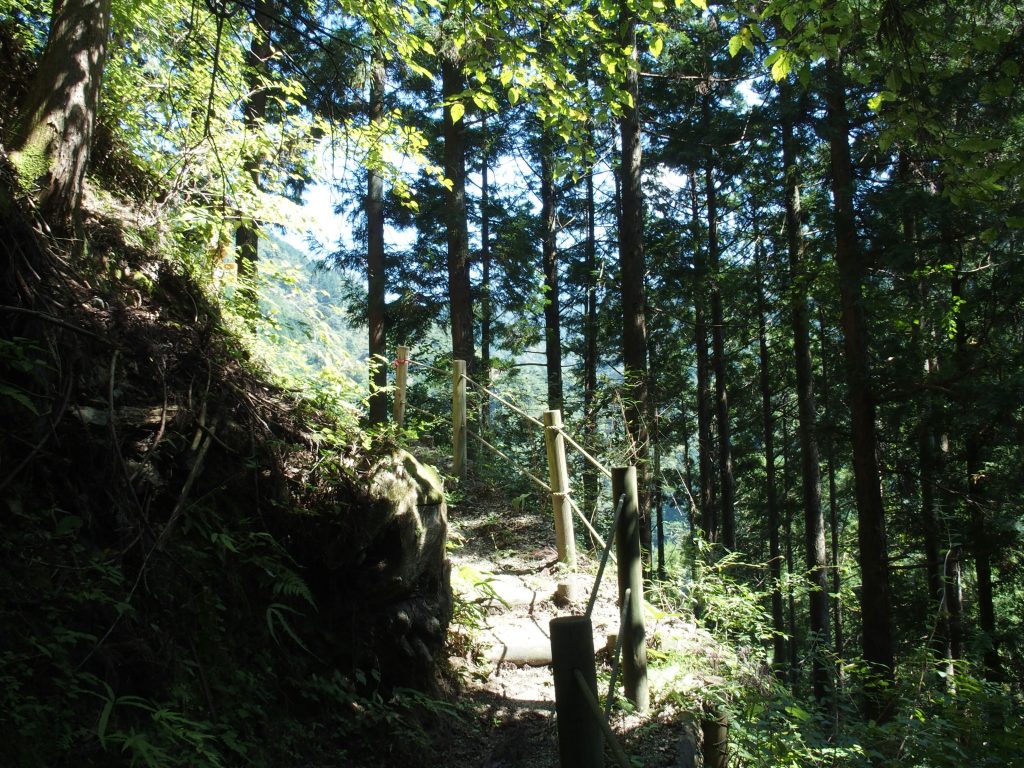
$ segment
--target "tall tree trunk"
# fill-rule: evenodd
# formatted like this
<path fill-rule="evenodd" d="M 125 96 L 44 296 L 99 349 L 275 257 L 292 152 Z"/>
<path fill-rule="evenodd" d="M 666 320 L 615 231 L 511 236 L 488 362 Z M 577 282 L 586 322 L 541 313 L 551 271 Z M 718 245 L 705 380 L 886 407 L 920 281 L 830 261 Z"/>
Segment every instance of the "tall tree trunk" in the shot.
<path fill-rule="evenodd" d="M 986 490 L 987 476 L 983 461 L 984 427 L 977 425 L 969 426 L 964 441 L 964 451 L 967 486 L 966 501 L 970 519 L 969 540 L 975 561 L 979 623 L 986 644 L 982 654 L 987 678 L 1000 681 L 1003 675 L 996 633 L 991 557 L 993 544 L 986 517 Z M 958 322 L 955 342 L 957 363 L 961 376 L 974 367 L 973 353 L 970 346 L 966 318 L 961 317 Z M 954 277 L 952 298 L 955 306 L 964 303 L 962 270 L 958 270 Z"/>
<path fill-rule="evenodd" d="M 846 88 L 841 59 L 829 61 L 826 66 L 826 84 L 834 221 L 842 323 L 847 371 L 855 488 L 858 514 L 858 537 L 862 584 L 860 596 L 863 630 L 863 649 L 865 661 L 881 681 L 891 683 L 894 678 L 894 650 L 885 518 L 880 482 L 874 399 L 869 362 L 869 345 L 862 289 L 865 267 L 857 233 L 854 209 L 854 178 L 849 142 L 849 123 L 846 105 Z M 866 701 L 866 713 L 870 719 L 884 720 L 890 717 L 891 686 L 872 686 Z"/>
<path fill-rule="evenodd" d="M 450 52 L 442 55 L 442 95 L 444 103 L 443 132 L 444 146 L 443 157 L 445 177 L 451 182 L 451 187 L 445 191 L 446 211 L 448 287 L 453 356 L 466 362 L 467 370 L 474 371 L 473 313 L 472 307 L 465 182 L 466 129 L 464 119 L 454 120 L 451 107 L 453 100 L 464 91 L 465 85 L 461 62 Z"/>
<path fill-rule="evenodd" d="M 657 372 L 661 369 L 657 354 L 658 348 L 653 333 L 649 343 L 649 404 L 651 409 L 650 418 L 652 427 L 651 436 L 653 455 L 653 473 L 652 492 L 654 497 L 652 502 L 655 507 L 655 524 L 657 555 L 656 573 L 659 580 L 666 580 L 664 513 L 663 504 L 663 482 L 661 466 L 661 430 L 658 379 Z"/>
<path fill-rule="evenodd" d="M 807 276 L 804 271 L 801 205 L 794 116 L 791 111 L 796 103 L 788 86 L 783 86 L 782 138 L 785 192 L 785 222 L 790 280 L 790 309 L 797 390 L 798 426 L 801 454 L 802 499 L 804 518 L 806 560 L 810 585 L 809 599 L 810 647 L 813 693 L 818 702 L 824 701 L 831 686 L 830 666 L 825 658 L 830 642 L 828 592 L 829 588 L 824 519 L 821 504 L 820 462 L 817 435 L 817 420 L 807 300 Z"/>
<path fill-rule="evenodd" d="M 597 339 L 597 308 L 597 288 L 598 274 L 596 240 L 596 213 L 594 171 L 592 163 L 587 169 L 586 180 L 586 204 L 587 230 L 585 248 L 585 286 L 586 294 L 584 312 L 584 420 L 583 431 L 587 448 L 592 447 L 596 428 L 595 402 L 597 390 L 598 348 Z M 584 467 L 583 478 L 585 510 L 591 514 L 596 507 L 598 496 L 598 480 L 596 472 L 587 462 Z M 595 147 L 593 126 L 589 124 L 587 138 L 590 148 Z"/>
<path fill-rule="evenodd" d="M 271 0 L 258 0 L 254 9 L 254 31 L 246 57 L 248 95 L 243 106 L 243 114 L 247 133 L 252 136 L 259 132 L 261 122 L 265 119 L 268 99 L 265 78 L 266 65 L 271 55 L 271 37 L 272 17 Z M 258 222 L 242 219 L 238 225 L 235 235 L 237 273 L 239 278 L 240 294 L 249 312 L 256 313 L 257 299 L 255 286 L 260 238 Z M 244 161 L 244 172 L 250 179 L 255 189 L 261 188 L 262 153 L 253 152 Z"/>
<path fill-rule="evenodd" d="M 623 359 L 627 398 L 626 409 L 627 427 L 636 446 L 633 461 L 637 464 L 641 547 L 644 559 L 649 568 L 651 547 L 650 494 L 650 474 L 648 466 L 647 403 L 647 346 L 644 249 L 643 238 L 643 205 L 641 181 L 641 130 L 639 112 L 639 66 L 637 54 L 637 15 L 623 3 L 620 20 L 622 45 L 633 50 L 626 79 L 626 91 L 632 96 L 632 106 L 626 108 L 620 121 L 621 153 L 620 169 L 622 200 L 619 230 L 619 251 L 623 324 Z"/>
<path fill-rule="evenodd" d="M 949 642 L 949 656 L 952 661 L 958 661 L 964 658 L 963 619 L 963 604 L 961 580 L 961 564 L 962 554 L 960 546 L 954 546 L 948 552 L 944 561 L 944 581 L 946 612 Z"/>
<path fill-rule="evenodd" d="M 963 549 L 957 542 L 948 549 L 943 564 L 943 579 L 944 603 L 948 636 L 948 653 L 951 663 L 964 658 L 962 571 Z M 942 417 L 942 427 L 937 430 L 935 476 L 943 479 L 943 486 L 940 490 L 940 507 L 952 511 L 960 501 L 961 497 L 953 483 L 949 483 L 949 473 L 951 444 L 946 421 L 947 409 L 940 405 L 937 409 Z M 956 263 L 954 236 L 950 218 L 947 213 L 940 220 L 940 230 L 941 256 L 947 264 Z M 959 334 L 965 330 L 963 322 L 957 322 L 957 335 L 954 340 L 954 355 L 953 364 L 962 368 L 961 375 L 966 372 L 964 366 L 969 365 L 962 342 L 967 340 Z M 955 274 L 951 288 L 952 300 L 958 304 L 962 300 L 960 278 Z"/>
<path fill-rule="evenodd" d="M 767 338 L 766 304 L 761 267 L 761 248 L 759 243 L 755 249 L 757 277 L 759 365 L 762 411 L 762 424 L 766 470 L 765 485 L 765 500 L 769 547 L 769 574 L 772 582 L 771 609 L 774 634 L 773 639 L 773 668 L 777 675 L 784 674 L 786 663 L 786 633 L 781 585 L 781 558 L 779 528 L 779 514 L 776 481 L 776 463 L 774 431 L 775 427 Z"/>
<path fill-rule="evenodd" d="M 836 475 L 834 428 L 830 423 L 823 434 L 828 486 L 832 575 L 834 648 L 837 660 L 837 679 L 841 687 L 843 676 L 842 660 L 844 656 L 843 606 L 841 594 L 840 549 L 840 528 L 838 494 Z M 827 364 L 827 353 L 826 327 L 824 308 L 819 305 L 819 352 L 821 359 L 821 388 L 826 414 L 831 410 L 831 380 Z"/>
<path fill-rule="evenodd" d="M 796 620 L 796 606 L 794 587 L 795 562 L 793 540 L 793 506 L 790 502 L 792 475 L 790 468 L 790 439 L 788 418 L 783 414 L 782 421 L 783 455 L 783 496 L 787 574 L 789 582 L 787 590 L 789 638 L 788 646 L 789 654 L 789 675 L 791 689 L 796 696 L 799 683 L 799 649 Z"/>
<path fill-rule="evenodd" d="M 694 253 L 694 296 L 698 438 L 698 472 L 700 487 L 699 502 L 701 517 L 700 526 L 707 541 L 715 543 L 718 539 L 718 521 L 714 501 L 712 475 L 713 467 L 712 463 L 711 406 L 708 343 L 705 299 L 707 284 L 707 264 L 705 255 L 699 245 L 699 212 L 695 174 L 690 172 L 690 183 Z"/>
<path fill-rule="evenodd" d="M 541 125 L 540 136 L 542 249 L 544 285 L 546 294 L 544 307 L 545 329 L 545 353 L 547 380 L 547 393 L 548 409 L 563 410 L 562 359 L 560 324 L 560 297 L 559 293 L 556 208 L 556 195 L 553 174 L 552 142 L 547 130 Z"/>
<path fill-rule="evenodd" d="M 924 546 L 927 593 L 926 605 L 938 600 L 944 606 L 944 596 L 939 549 L 937 473 L 937 411 L 930 387 L 938 371 L 938 360 L 932 353 L 934 338 L 928 312 L 929 290 L 926 277 L 919 277 L 917 285 L 918 321 L 912 332 L 923 371 L 924 389 L 921 396 L 921 412 L 917 429 L 918 447 L 918 479 L 921 497 L 920 520 Z M 920 268 L 928 266 L 921 261 L 917 245 L 917 216 L 909 201 L 902 204 L 902 245 L 909 250 L 916 266 Z M 905 153 L 900 153 L 897 169 L 898 178 L 906 196 L 913 190 L 911 162 Z M 948 647 L 941 619 L 932 638 L 933 651 L 940 660 L 947 656 Z"/>
<path fill-rule="evenodd" d="M 710 282 L 710 297 L 712 321 L 712 364 L 715 375 L 716 420 L 718 441 L 721 521 L 723 545 L 730 550 L 736 550 L 735 492 L 727 386 L 727 369 L 724 338 L 724 319 L 720 281 L 720 252 L 718 238 L 717 190 L 715 185 L 713 161 L 709 160 L 705 170 L 705 185 L 708 225 L 708 262 Z"/>
<path fill-rule="evenodd" d="M 481 310 L 481 360 L 482 382 L 486 387 L 491 385 L 491 357 L 490 353 L 492 334 L 490 219 L 490 186 L 489 182 L 490 138 L 485 115 L 482 119 L 482 135 L 481 194 L 480 204 L 482 281 L 480 294 Z M 482 406 L 481 417 L 481 430 L 487 431 L 490 419 L 490 399 L 486 398 Z"/>
<path fill-rule="evenodd" d="M 78 220 L 85 176 L 88 168 L 97 115 L 99 95 L 110 35 L 111 0 L 56 0 L 48 39 L 36 72 L 20 110 L 20 116 L 9 147 L 12 161 L 24 186 L 32 188 L 41 213 L 58 230 L 69 230 Z"/>
<path fill-rule="evenodd" d="M 368 329 L 369 333 L 370 377 L 369 418 L 370 424 L 379 424 L 387 422 L 387 358 L 385 313 L 386 297 L 384 234 L 383 179 L 378 169 L 371 165 L 368 170 L 366 204 L 367 226 Z M 384 100 L 385 74 L 383 60 L 375 47 L 371 54 L 370 67 L 369 118 L 371 129 L 379 129 L 384 117 Z"/>

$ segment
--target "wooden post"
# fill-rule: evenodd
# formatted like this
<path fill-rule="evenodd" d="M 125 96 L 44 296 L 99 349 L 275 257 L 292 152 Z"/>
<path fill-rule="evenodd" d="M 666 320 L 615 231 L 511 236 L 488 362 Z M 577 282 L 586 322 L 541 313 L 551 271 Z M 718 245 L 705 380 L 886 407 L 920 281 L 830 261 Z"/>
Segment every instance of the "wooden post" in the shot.
<path fill-rule="evenodd" d="M 577 671 L 581 674 L 587 687 L 597 699 L 597 688 L 592 627 L 589 616 L 565 616 L 552 619 L 549 624 L 560 762 L 561 768 L 601 768 L 604 764 L 603 735 L 599 720 L 593 714 L 583 691 L 575 679 Z"/>
<path fill-rule="evenodd" d="M 643 606 L 643 585 L 640 543 L 639 516 L 636 466 L 631 466 L 624 468 L 612 468 L 612 498 L 616 500 L 625 493 L 625 499 L 616 533 L 616 549 L 618 572 L 618 592 L 625 619 L 620 630 L 622 637 L 622 661 L 623 681 L 626 697 L 642 713 L 648 709 L 649 699 Z"/>
<path fill-rule="evenodd" d="M 409 351 L 407 346 L 399 346 L 397 351 L 396 368 L 396 388 L 393 406 L 393 420 L 396 426 L 401 427 L 404 423 L 404 417 L 406 405 L 406 397 Z"/>
<path fill-rule="evenodd" d="M 462 360 L 453 360 L 453 384 L 452 407 L 453 433 L 453 474 L 461 480 L 465 480 L 467 464 L 467 426 L 466 403 L 466 362 Z"/>
<path fill-rule="evenodd" d="M 576 600 L 576 586 L 575 582 L 576 556 L 574 530 L 571 506 L 569 502 L 569 485 L 565 445 L 561 431 L 562 423 L 561 410 L 547 410 L 543 416 L 551 493 L 555 528 L 557 555 L 558 563 L 562 565 L 566 572 L 560 575 L 556 595 L 560 599 L 571 601 Z"/>
<path fill-rule="evenodd" d="M 727 768 L 728 762 L 728 748 L 729 722 L 728 715 L 713 705 L 705 704 L 704 716 L 701 722 L 703 741 L 703 755 L 705 768 Z"/>

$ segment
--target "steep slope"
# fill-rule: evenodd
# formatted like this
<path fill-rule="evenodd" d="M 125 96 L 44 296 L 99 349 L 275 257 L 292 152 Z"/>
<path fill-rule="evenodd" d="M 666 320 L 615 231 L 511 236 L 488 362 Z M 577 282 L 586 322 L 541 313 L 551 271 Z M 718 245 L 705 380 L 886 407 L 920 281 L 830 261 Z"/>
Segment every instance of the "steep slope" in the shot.
<path fill-rule="evenodd" d="M 445 548 L 446 508 L 437 475 L 404 452 L 307 405 L 271 383 L 225 326 L 220 310 L 181 266 L 161 253 L 159 229 L 130 223 L 128 210 L 87 215 L 88 254 L 76 262 L 14 194 L 10 168 L 0 159 L 0 551 L 0 763 L 19 766 L 387 764 L 373 733 L 404 722 L 416 733 L 421 715 L 393 694 L 406 686 L 431 691 L 451 609 Z M 393 752 L 396 762 L 431 764 L 429 754 L 413 743 Z"/>

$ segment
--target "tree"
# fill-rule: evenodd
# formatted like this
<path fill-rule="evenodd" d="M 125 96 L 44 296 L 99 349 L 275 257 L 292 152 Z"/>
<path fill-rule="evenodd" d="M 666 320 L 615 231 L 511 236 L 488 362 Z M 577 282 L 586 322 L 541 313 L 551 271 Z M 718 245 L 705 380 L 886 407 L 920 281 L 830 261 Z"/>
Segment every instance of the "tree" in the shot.
<path fill-rule="evenodd" d="M 78 216 L 96 126 L 100 88 L 106 61 L 111 19 L 111 0 L 56 0 L 46 45 L 22 106 L 10 145 L 11 157 L 23 184 L 31 188 L 43 215 L 56 227 L 70 226 Z"/>
<path fill-rule="evenodd" d="M 782 84 L 782 137 L 786 240 L 790 279 L 790 310 L 797 389 L 798 423 L 801 457 L 802 498 L 804 514 L 805 548 L 810 586 L 809 601 L 811 641 L 812 680 L 815 699 L 823 702 L 829 687 L 830 675 L 825 656 L 829 643 L 828 574 L 824 518 L 821 505 L 820 465 L 817 434 L 817 407 L 815 398 L 807 294 L 808 277 L 804 263 L 804 249 L 800 208 L 800 186 L 795 129 L 795 124 L 801 119 L 791 86 Z"/>
<path fill-rule="evenodd" d="M 387 400 L 386 396 L 387 374 L 386 291 L 384 231 L 383 180 L 380 170 L 374 166 L 381 158 L 371 156 L 371 161 L 367 170 L 367 190 L 365 203 L 367 222 L 367 314 L 369 338 L 369 351 L 371 371 L 369 413 L 369 423 L 378 424 L 387 422 Z M 380 127 L 383 121 L 384 104 L 385 72 L 380 52 L 375 45 L 370 57 L 369 110 L 369 121 L 371 129 Z"/>
<path fill-rule="evenodd" d="M 647 464 L 648 449 L 647 404 L 647 346 L 643 209 L 641 174 L 641 130 L 639 106 L 639 66 L 637 52 L 637 17 L 623 2 L 619 23 L 623 47 L 632 51 L 626 78 L 626 92 L 631 103 L 626 106 L 619 122 L 621 147 L 620 173 L 622 196 L 619 230 L 619 257 L 623 322 L 622 343 L 625 383 L 627 428 L 634 447 L 633 460 L 637 465 L 640 502 L 640 529 L 641 547 L 649 564 L 651 541 L 649 475 Z"/>
<path fill-rule="evenodd" d="M 261 124 L 267 118 L 268 88 L 267 67 L 272 54 L 271 43 L 271 32 L 274 10 L 271 0 L 258 0 L 253 11 L 253 33 L 250 44 L 246 52 L 246 75 L 247 93 L 244 101 L 243 112 L 246 131 L 254 143 L 259 144 L 257 137 L 261 130 Z M 255 289 L 256 267 L 259 256 L 259 226 L 257 222 L 243 218 L 237 228 L 235 237 L 237 274 L 241 280 L 243 296 L 251 306 L 249 311 L 255 311 Z M 259 189 L 262 183 L 261 172 L 264 161 L 261 151 L 257 150 L 249 153 L 244 162 L 244 172 L 249 178 L 254 189 Z M 207 133 L 211 116 L 207 116 Z"/>
<path fill-rule="evenodd" d="M 458 100 L 465 88 L 462 59 L 456 48 L 455 40 L 446 36 L 441 56 L 443 115 L 444 169 L 445 178 L 450 186 L 446 186 L 446 216 L 448 287 L 453 356 L 465 361 L 470 372 L 474 371 L 473 313 L 471 287 L 466 197 L 466 127 L 462 118 L 463 104 Z"/>
<path fill-rule="evenodd" d="M 553 141 L 548 131 L 541 127 L 539 135 L 541 217 L 542 265 L 545 292 L 544 315 L 545 354 L 547 378 L 547 407 L 552 410 L 562 410 L 563 406 L 561 310 L 557 237 L 557 199 L 554 175 Z"/>
<path fill-rule="evenodd" d="M 864 659 L 882 681 L 892 681 L 894 673 L 894 650 L 885 513 L 881 492 L 875 414 L 875 401 L 869 366 L 869 340 L 864 310 L 862 286 L 865 268 L 855 221 L 854 202 L 854 176 L 849 143 L 849 127 L 843 57 L 826 61 L 825 97 L 828 110 L 829 144 L 836 254 L 841 302 L 841 318 L 847 370 L 847 385 L 852 433 L 853 462 L 858 518 L 859 559 L 862 579 L 861 601 Z M 884 719 L 892 715 L 884 689 L 876 688 L 867 699 L 869 717 Z"/>

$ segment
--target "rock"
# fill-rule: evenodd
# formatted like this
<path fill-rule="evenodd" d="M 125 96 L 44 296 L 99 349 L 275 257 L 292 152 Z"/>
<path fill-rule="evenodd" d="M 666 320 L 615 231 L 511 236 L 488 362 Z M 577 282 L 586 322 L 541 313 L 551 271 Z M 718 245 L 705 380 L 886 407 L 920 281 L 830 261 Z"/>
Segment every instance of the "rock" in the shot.
<path fill-rule="evenodd" d="M 384 685 L 431 687 L 434 680 L 434 662 L 443 647 L 452 608 L 450 565 L 446 556 L 447 512 L 441 481 L 436 472 L 405 451 L 399 450 L 374 462 L 345 495 L 340 484 L 332 514 L 305 514 L 297 510 L 277 519 L 283 529 L 279 534 L 302 568 L 318 606 L 318 622 L 332 624 L 335 634 L 352 638 L 345 648 L 320 649 L 338 665 L 377 671 Z"/>

